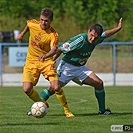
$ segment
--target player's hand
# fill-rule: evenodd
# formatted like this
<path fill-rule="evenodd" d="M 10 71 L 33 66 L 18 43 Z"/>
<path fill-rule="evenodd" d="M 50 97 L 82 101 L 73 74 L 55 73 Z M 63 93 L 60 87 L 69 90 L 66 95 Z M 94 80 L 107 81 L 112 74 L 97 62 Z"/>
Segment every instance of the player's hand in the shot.
<path fill-rule="evenodd" d="M 39 61 L 42 62 L 46 59 L 46 54 L 41 54 L 38 58 Z"/>
<path fill-rule="evenodd" d="M 120 18 L 119 22 L 117 27 L 120 29 L 122 28 L 122 18 Z"/>
<path fill-rule="evenodd" d="M 22 41 L 23 37 L 21 33 L 17 36 L 17 39 L 20 41 Z"/>

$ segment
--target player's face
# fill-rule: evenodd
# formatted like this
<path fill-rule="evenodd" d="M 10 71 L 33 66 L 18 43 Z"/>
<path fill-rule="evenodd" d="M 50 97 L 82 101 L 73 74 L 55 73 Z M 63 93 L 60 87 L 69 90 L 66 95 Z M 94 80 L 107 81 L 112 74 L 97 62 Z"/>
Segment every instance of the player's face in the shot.
<path fill-rule="evenodd" d="M 49 18 L 42 15 L 40 15 L 40 27 L 44 30 L 46 30 L 50 28 L 50 23 L 51 25 L 52 20 L 49 19 Z"/>
<path fill-rule="evenodd" d="M 96 34 L 95 30 L 90 31 L 89 29 L 88 31 L 88 40 L 91 44 L 95 42 L 99 37 L 97 33 Z"/>

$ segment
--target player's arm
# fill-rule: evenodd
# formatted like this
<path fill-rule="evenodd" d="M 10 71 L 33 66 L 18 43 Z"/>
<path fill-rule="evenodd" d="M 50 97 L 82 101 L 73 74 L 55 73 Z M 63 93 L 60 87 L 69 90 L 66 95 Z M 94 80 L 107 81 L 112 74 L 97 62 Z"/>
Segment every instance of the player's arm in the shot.
<path fill-rule="evenodd" d="M 41 54 L 38 58 L 38 60 L 42 62 L 47 58 L 51 57 L 55 55 L 57 51 L 57 46 L 51 46 L 51 50 L 46 54 Z"/>
<path fill-rule="evenodd" d="M 107 30 L 105 31 L 106 37 L 110 37 L 111 36 L 120 30 L 121 30 L 122 26 L 122 19 L 121 17 L 117 26 L 117 27 L 114 28 L 110 30 Z"/>
<path fill-rule="evenodd" d="M 56 53 L 53 57 L 54 62 L 59 56 L 60 56 L 62 52 L 60 48 L 58 48 Z"/>
<path fill-rule="evenodd" d="M 17 39 L 20 41 L 22 40 L 24 35 L 29 31 L 29 27 L 26 25 L 22 32 L 18 35 Z"/>

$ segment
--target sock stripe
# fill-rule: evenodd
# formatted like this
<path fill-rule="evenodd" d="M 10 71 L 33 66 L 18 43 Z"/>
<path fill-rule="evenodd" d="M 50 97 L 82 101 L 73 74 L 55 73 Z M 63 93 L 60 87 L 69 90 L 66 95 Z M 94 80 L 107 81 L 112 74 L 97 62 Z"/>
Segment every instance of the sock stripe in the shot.
<path fill-rule="evenodd" d="M 67 105 L 67 102 L 63 105 L 63 106 Z"/>
<path fill-rule="evenodd" d="M 28 93 L 26 94 L 29 96 L 33 94 L 33 90 L 32 90 Z"/>
<path fill-rule="evenodd" d="M 99 93 L 104 92 L 104 89 L 101 90 L 95 89 L 95 92 Z"/>

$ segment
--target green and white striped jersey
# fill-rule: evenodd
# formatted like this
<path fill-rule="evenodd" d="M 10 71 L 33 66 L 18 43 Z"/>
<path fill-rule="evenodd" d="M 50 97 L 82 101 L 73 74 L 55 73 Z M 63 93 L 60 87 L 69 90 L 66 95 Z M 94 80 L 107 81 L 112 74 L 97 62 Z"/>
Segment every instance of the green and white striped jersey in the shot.
<path fill-rule="evenodd" d="M 73 37 L 69 40 L 60 46 L 61 49 L 64 55 L 63 54 L 62 60 L 63 60 L 70 64 L 77 66 L 81 66 L 86 64 L 87 60 L 91 55 L 92 52 L 96 45 L 97 45 L 103 41 L 106 37 L 105 33 L 104 31 L 97 41 L 92 44 L 90 44 L 88 40 L 87 33 L 83 33 Z"/>

